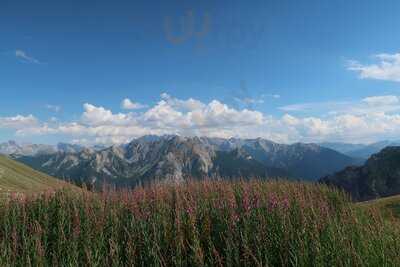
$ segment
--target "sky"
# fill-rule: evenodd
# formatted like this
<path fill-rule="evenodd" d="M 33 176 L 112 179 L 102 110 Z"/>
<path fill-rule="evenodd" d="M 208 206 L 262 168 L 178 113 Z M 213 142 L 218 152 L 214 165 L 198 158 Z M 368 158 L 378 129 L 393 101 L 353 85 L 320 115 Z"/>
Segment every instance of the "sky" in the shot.
<path fill-rule="evenodd" d="M 256 138 L 260 137 L 283 143 L 328 141 L 335 142 L 368 143 L 380 140 L 397 140 L 400 133 L 400 16 L 400 2 L 395 0 L 379 1 L 344 0 L 272 1 L 102 1 L 41 1 L 1 0 L 0 5 L 0 143 L 12 139 L 20 142 L 45 143 L 69 142 L 84 144 L 106 144 L 123 143 L 140 136 L 150 134 L 177 134 L 187 136 L 198 136 Z"/>

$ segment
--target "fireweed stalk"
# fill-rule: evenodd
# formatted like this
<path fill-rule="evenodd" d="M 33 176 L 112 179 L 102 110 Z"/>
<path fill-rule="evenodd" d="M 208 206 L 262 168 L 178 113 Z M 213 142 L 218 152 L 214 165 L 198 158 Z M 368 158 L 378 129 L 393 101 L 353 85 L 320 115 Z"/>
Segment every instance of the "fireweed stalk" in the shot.
<path fill-rule="evenodd" d="M 167 184 L 118 191 L 104 187 L 101 193 L 58 191 L 51 191 L 35 196 L 13 195 L 6 201 L 0 202 L 0 266 L 400 266 L 400 229 L 397 224 L 383 219 L 378 211 L 362 209 L 352 204 L 344 193 L 321 185 L 281 181 L 208 181 L 193 181 L 177 185 Z"/>

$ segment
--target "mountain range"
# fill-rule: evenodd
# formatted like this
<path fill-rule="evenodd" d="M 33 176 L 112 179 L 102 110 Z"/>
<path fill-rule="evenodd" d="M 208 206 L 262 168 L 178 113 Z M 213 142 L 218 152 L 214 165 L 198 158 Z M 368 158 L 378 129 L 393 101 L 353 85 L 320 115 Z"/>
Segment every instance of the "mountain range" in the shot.
<path fill-rule="evenodd" d="M 14 141 L 9 141 L 4 143 L 0 143 L 0 154 L 7 155 L 30 156 L 35 156 L 41 154 L 53 154 L 58 152 L 75 153 L 81 152 L 86 147 L 78 144 L 60 143 L 56 145 L 34 144 L 19 144 Z M 337 151 L 350 157 L 358 159 L 358 163 L 362 163 L 372 155 L 380 151 L 384 148 L 390 146 L 400 146 L 400 141 L 389 141 L 381 141 L 369 144 L 358 144 L 335 142 L 328 142 L 318 143 L 317 145 Z M 226 139 L 213 138 L 209 138 L 213 144 L 218 145 L 220 150 L 230 150 L 235 147 L 239 146 L 245 142 L 245 139 L 240 139 L 230 138 L 230 142 L 226 142 Z M 150 135 L 142 137 L 142 139 L 148 141 L 154 141 L 159 139 L 159 136 Z M 98 151 L 105 149 L 108 146 L 100 145 L 96 145 L 88 148 Z M 164 138 L 173 136 L 166 135 Z"/>
<path fill-rule="evenodd" d="M 328 148 L 313 144 L 298 143 L 290 145 L 276 143 L 260 138 L 254 139 L 191 137 L 169 136 L 145 136 L 123 145 L 117 145 L 99 150 L 92 148 L 77 147 L 70 150 L 58 145 L 56 151 L 51 153 L 23 154 L 13 154 L 12 157 L 36 169 L 60 178 L 99 186 L 104 182 L 119 185 L 126 185 L 130 186 L 158 181 L 165 182 L 178 182 L 189 178 L 199 179 L 207 177 L 228 179 L 254 177 L 264 178 L 283 177 L 291 179 L 314 180 L 349 166 L 358 163 L 353 158 Z"/>

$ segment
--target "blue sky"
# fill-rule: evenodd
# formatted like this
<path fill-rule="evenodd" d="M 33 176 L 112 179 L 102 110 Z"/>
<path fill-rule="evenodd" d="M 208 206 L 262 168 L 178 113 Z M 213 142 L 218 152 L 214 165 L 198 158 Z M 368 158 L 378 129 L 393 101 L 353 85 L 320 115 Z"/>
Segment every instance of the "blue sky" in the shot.
<path fill-rule="evenodd" d="M 260 136 L 282 142 L 307 141 L 324 141 L 369 142 L 382 139 L 395 139 L 400 130 L 394 126 L 397 122 L 400 68 L 399 43 L 400 1 L 300 1 L 125 1 L 15 1 L 3 0 L 0 4 L 0 93 L 0 142 L 10 139 L 33 142 L 52 143 L 59 141 L 80 142 L 123 142 L 143 134 L 154 133 L 158 134 L 173 133 L 192 135 L 255 137 Z M 121 105 L 125 98 L 139 105 Z M 189 99 L 202 104 L 191 106 Z M 226 119 L 234 115 L 238 120 Z M 193 116 L 197 112 L 205 117 Z"/>

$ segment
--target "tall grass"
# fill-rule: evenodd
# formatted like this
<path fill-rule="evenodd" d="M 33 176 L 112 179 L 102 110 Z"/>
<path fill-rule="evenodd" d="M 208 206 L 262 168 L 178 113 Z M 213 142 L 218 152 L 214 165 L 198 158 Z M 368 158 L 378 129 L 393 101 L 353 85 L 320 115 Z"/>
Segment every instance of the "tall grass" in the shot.
<path fill-rule="evenodd" d="M 351 204 L 343 193 L 320 185 L 283 182 L 226 182 L 206 181 L 175 185 L 162 185 L 136 189 L 132 191 L 106 191 L 101 194 L 68 192 L 64 191 L 50 192 L 34 197 L 15 196 L 0 206 L 0 266 L 400 266 L 400 231 L 398 226 L 382 219 L 377 211 L 362 209 Z"/>

